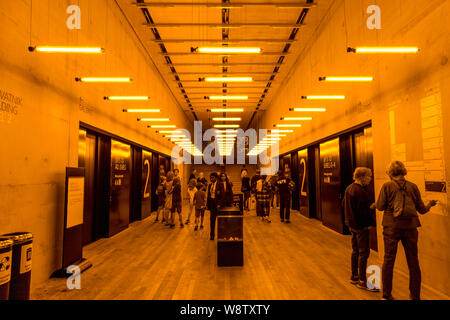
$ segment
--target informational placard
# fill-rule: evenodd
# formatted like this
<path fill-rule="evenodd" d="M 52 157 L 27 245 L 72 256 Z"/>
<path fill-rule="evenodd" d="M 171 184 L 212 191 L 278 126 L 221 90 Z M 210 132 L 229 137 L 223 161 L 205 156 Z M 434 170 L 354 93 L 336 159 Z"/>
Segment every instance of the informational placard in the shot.
<path fill-rule="evenodd" d="M 28 272 L 31 271 L 32 265 L 32 254 L 33 246 L 31 242 L 30 244 L 24 245 L 23 245 L 21 249 L 20 274 L 23 274 Z"/>
<path fill-rule="evenodd" d="M 421 100 L 422 135 L 423 143 L 424 167 L 424 192 L 423 196 L 424 200 L 438 200 L 438 205 L 432 208 L 430 212 L 436 214 L 443 215 L 447 215 L 447 202 L 448 197 L 447 192 L 446 169 L 444 161 L 445 157 L 443 127 L 442 112 L 441 95 L 438 90 L 432 90 L 430 94 Z"/>
<path fill-rule="evenodd" d="M 83 230 L 84 210 L 85 168 L 66 168 L 65 208 L 64 227 L 63 260 L 62 267 L 65 268 L 82 259 L 82 240 Z"/>
<path fill-rule="evenodd" d="M 67 215 L 66 228 L 71 228 L 83 224 L 84 200 L 84 195 L 85 177 L 70 177 L 68 178 L 67 208 Z"/>

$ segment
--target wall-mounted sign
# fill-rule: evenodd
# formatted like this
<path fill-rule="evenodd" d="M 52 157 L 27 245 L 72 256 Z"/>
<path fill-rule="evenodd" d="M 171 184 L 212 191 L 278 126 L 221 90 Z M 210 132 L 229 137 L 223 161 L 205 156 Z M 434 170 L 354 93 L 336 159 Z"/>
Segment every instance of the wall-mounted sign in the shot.
<path fill-rule="evenodd" d="M 7 123 L 11 123 L 15 117 L 19 114 L 19 110 L 23 105 L 23 99 L 17 96 L 12 93 L 5 90 L 0 89 L 0 122 Z"/>

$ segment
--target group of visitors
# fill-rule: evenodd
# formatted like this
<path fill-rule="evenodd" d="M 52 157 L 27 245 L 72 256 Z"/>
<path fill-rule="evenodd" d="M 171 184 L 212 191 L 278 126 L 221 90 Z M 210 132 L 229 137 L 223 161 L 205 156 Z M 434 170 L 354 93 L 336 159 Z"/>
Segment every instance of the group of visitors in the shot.
<path fill-rule="evenodd" d="M 256 202 L 256 214 L 263 221 L 271 224 L 270 216 L 270 212 L 273 205 L 275 195 L 278 195 L 280 202 L 280 222 L 291 223 L 290 218 L 291 195 L 293 190 L 295 189 L 295 184 L 290 176 L 290 171 L 287 169 L 277 175 L 261 175 L 261 170 L 258 168 L 255 175 L 250 179 L 248 176 L 248 171 L 243 168 L 241 175 L 242 185 L 241 190 L 244 194 L 244 207 L 246 211 L 250 209 L 251 194 L 254 195 Z"/>
<path fill-rule="evenodd" d="M 189 225 L 192 214 L 195 212 L 194 231 L 196 231 L 204 229 L 204 215 L 207 208 L 210 212 L 210 239 L 214 241 L 215 235 L 215 225 L 218 209 L 220 207 L 233 206 L 233 186 L 226 173 L 212 173 L 210 176 L 210 184 L 206 179 L 203 172 L 199 172 L 198 177 L 195 169 L 190 176 L 187 192 L 189 196 L 189 210 L 186 222 L 183 224 L 182 215 L 181 181 L 179 177 L 179 170 L 175 168 L 174 172 L 170 171 L 165 175 L 160 175 L 160 182 L 157 188 L 156 193 L 158 197 L 158 209 L 155 222 L 159 222 L 160 214 L 162 218 L 161 222 L 174 229 L 175 225 L 175 213 L 178 212 L 180 227 L 184 229 L 184 225 Z"/>
<path fill-rule="evenodd" d="M 352 274 L 350 282 L 362 289 L 376 292 L 380 290 L 367 285 L 366 273 L 367 263 L 370 253 L 370 229 L 376 227 L 375 216 L 375 210 L 384 211 L 382 222 L 385 252 L 382 273 L 383 300 L 393 300 L 392 291 L 393 270 L 399 241 L 403 245 L 410 275 L 410 298 L 414 300 L 420 300 L 421 280 L 421 272 L 418 257 L 418 233 L 417 228 L 421 226 L 417 212 L 423 215 L 438 203 L 432 199 L 426 206 L 423 201 L 419 189 L 415 184 L 405 179 L 407 171 L 403 163 L 399 161 L 393 161 L 386 171 L 391 180 L 382 186 L 377 202 L 373 203 L 369 189 L 369 185 L 372 179 L 372 171 L 368 168 L 357 168 L 354 173 L 354 182 L 346 190 L 343 202 L 345 214 L 345 222 L 352 234 L 352 245 L 351 266 Z"/>

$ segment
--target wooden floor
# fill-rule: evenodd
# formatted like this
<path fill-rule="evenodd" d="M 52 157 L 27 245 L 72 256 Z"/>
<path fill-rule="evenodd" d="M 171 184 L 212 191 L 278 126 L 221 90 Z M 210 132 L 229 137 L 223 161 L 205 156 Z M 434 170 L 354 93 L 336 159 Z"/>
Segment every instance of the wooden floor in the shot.
<path fill-rule="evenodd" d="M 244 246 L 245 266 L 241 268 L 217 268 L 216 242 L 209 240 L 209 217 L 205 216 L 205 230 L 194 232 L 192 225 L 183 229 L 178 226 L 172 231 L 160 223 L 154 224 L 154 217 L 134 224 L 127 230 L 110 239 L 103 239 L 84 248 L 84 255 L 94 265 L 91 269 L 82 274 L 82 290 L 68 291 L 64 279 L 52 279 L 32 291 L 32 299 L 80 299 L 84 300 L 101 299 L 140 300 L 145 299 L 162 300 L 271 300 L 275 299 L 288 300 L 365 300 L 380 299 L 380 294 L 361 290 L 350 284 L 350 239 L 326 228 L 319 221 L 306 219 L 297 212 L 293 212 L 292 225 L 281 224 L 276 208 L 272 213 L 272 224 L 263 223 L 256 217 L 254 212 L 247 213 L 244 222 Z M 396 273 L 394 279 L 394 296 L 398 299 L 409 299 L 408 280 L 403 274 Z M 423 287 L 423 299 L 442 299 L 429 290 Z M 381 265 L 374 253 L 368 263 Z"/>

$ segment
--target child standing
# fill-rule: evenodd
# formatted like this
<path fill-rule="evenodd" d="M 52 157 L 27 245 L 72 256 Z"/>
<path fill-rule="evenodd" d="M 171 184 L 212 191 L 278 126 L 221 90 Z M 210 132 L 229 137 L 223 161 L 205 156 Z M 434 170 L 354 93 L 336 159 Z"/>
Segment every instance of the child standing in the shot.
<path fill-rule="evenodd" d="M 195 193 L 193 202 L 195 206 L 195 227 L 194 231 L 198 230 L 199 219 L 200 221 L 200 229 L 203 229 L 204 213 L 205 213 L 206 203 L 207 198 L 206 197 L 206 186 L 200 183 L 197 187 L 198 191 Z"/>
<path fill-rule="evenodd" d="M 194 209 L 194 199 L 195 193 L 199 190 L 195 187 L 197 183 L 195 178 L 194 178 L 192 179 L 191 179 L 188 186 L 189 202 L 189 211 L 186 223 L 187 226 L 190 222 L 190 219 L 192 212 Z"/>
<path fill-rule="evenodd" d="M 165 221 L 165 214 L 164 216 L 165 210 L 165 192 L 166 178 L 165 176 L 161 176 L 160 181 L 160 183 L 157 188 L 156 192 L 158 199 L 158 206 L 155 223 L 159 221 L 159 216 L 162 211 L 162 223 L 166 222 Z"/>

